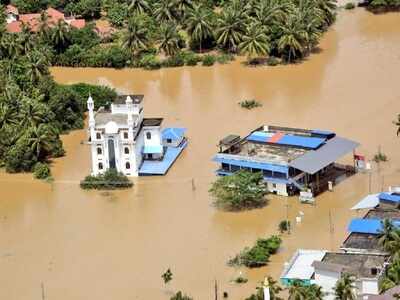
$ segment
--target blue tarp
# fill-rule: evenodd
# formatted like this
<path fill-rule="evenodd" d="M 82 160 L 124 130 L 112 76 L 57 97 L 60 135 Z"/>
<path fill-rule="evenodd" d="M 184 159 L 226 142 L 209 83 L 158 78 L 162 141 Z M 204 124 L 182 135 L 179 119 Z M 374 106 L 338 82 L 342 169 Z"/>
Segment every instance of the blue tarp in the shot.
<path fill-rule="evenodd" d="M 362 219 L 356 218 L 351 221 L 348 227 L 348 231 L 351 232 L 359 233 L 374 234 L 378 234 L 381 232 L 382 228 L 382 220 L 378 219 Z M 393 223 L 396 227 L 400 227 L 400 221 L 393 221 Z"/>
<path fill-rule="evenodd" d="M 159 145 L 156 145 L 152 146 L 144 146 L 143 153 L 146 154 L 158 154 L 163 153 L 163 146 Z"/>
<path fill-rule="evenodd" d="M 184 135 L 186 131 L 186 128 L 164 128 L 162 132 L 162 139 L 166 139 L 177 140 L 181 139 Z"/>
<path fill-rule="evenodd" d="M 303 136 L 289 135 L 284 135 L 278 140 L 274 144 L 280 145 L 284 145 L 302 147 L 307 148 L 314 149 L 318 148 L 321 144 L 325 142 L 326 139 L 322 138 L 314 137 Z M 247 141 L 262 142 L 267 143 L 274 133 L 257 131 L 247 137 Z"/>
<path fill-rule="evenodd" d="M 399 203 L 400 201 L 400 195 L 390 194 L 391 193 L 382 192 L 384 193 L 380 193 L 378 197 L 379 197 L 379 200 L 381 200 L 393 202 Z"/>
<path fill-rule="evenodd" d="M 178 147 L 167 147 L 167 149 L 162 160 L 160 161 L 145 160 L 140 168 L 139 173 L 140 176 L 153 175 L 162 175 L 166 174 L 169 169 L 178 157 L 183 150 L 187 145 L 187 140 Z"/>
<path fill-rule="evenodd" d="M 213 161 L 241 167 L 251 168 L 255 169 L 266 170 L 274 172 L 278 172 L 286 174 L 288 173 L 288 167 L 286 166 L 275 165 L 267 163 L 255 162 L 247 161 L 243 160 L 229 159 L 216 156 L 217 157 L 214 157 Z"/>

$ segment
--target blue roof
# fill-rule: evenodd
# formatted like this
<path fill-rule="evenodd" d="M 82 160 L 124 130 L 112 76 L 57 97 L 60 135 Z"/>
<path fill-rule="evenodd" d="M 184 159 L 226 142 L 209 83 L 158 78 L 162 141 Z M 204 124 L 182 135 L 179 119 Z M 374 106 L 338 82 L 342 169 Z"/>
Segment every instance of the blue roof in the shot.
<path fill-rule="evenodd" d="M 274 142 L 274 144 L 283 145 L 302 147 L 306 148 L 315 149 L 325 142 L 325 138 L 301 136 L 285 134 L 279 139 Z M 255 131 L 247 137 L 247 141 L 261 142 L 268 143 L 270 139 L 274 134 L 270 132 Z"/>
<path fill-rule="evenodd" d="M 150 175 L 162 175 L 166 174 L 169 169 L 178 157 L 183 150 L 187 145 L 187 140 L 183 144 L 178 147 L 167 147 L 167 149 L 162 160 L 161 161 L 155 160 L 144 160 L 139 170 L 139 176 Z"/>
<path fill-rule="evenodd" d="M 324 130 L 314 129 L 316 130 L 312 130 L 311 133 L 314 134 L 315 134 L 328 137 L 329 136 L 335 135 L 335 133 L 331 131 Z"/>
<path fill-rule="evenodd" d="M 289 180 L 281 178 L 277 178 L 267 177 L 265 176 L 263 177 L 264 181 L 273 183 L 282 184 L 290 184 L 291 182 Z M 220 169 L 215 172 L 219 175 L 226 175 L 228 176 L 234 174 L 231 172 Z"/>
<path fill-rule="evenodd" d="M 156 154 L 163 153 L 163 146 L 159 145 L 156 145 L 152 146 L 144 146 L 143 153 L 146 154 Z"/>
<path fill-rule="evenodd" d="M 266 170 L 274 172 L 278 172 L 287 174 L 288 172 L 288 167 L 286 166 L 277 165 L 266 163 L 241 160 L 224 158 L 217 155 L 217 156 L 214 157 L 213 161 L 241 167 L 251 168 L 255 169 Z"/>
<path fill-rule="evenodd" d="M 378 234 L 381 232 L 382 228 L 382 220 L 378 219 L 362 219 L 356 218 L 351 221 L 348 227 L 348 231 L 350 232 L 361 233 L 374 234 Z M 400 221 L 393 221 L 393 223 L 396 227 L 400 227 Z"/>
<path fill-rule="evenodd" d="M 186 128 L 166 128 L 162 130 L 162 139 L 166 139 L 177 140 L 181 139 L 184 135 L 186 131 Z"/>
<path fill-rule="evenodd" d="M 382 193 L 380 193 L 378 197 L 379 197 L 379 200 L 381 200 L 393 202 L 399 203 L 400 201 L 400 195 L 392 194 L 384 192 Z"/>

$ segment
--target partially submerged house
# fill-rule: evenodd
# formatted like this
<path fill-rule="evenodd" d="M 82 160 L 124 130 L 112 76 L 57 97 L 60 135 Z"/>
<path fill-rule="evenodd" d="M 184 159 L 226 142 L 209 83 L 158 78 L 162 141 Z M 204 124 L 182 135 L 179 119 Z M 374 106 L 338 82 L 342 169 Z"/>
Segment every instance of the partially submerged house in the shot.
<path fill-rule="evenodd" d="M 161 130 L 163 118 L 144 118 L 143 107 L 144 95 L 124 95 L 118 97 L 114 103 L 112 103 L 110 109 L 101 108 L 97 111 L 94 111 L 94 101 L 90 95 L 87 102 L 89 114 L 89 142 L 91 146 L 92 166 L 92 175 L 102 174 L 108 169 L 112 168 L 128 176 L 151 175 L 164 175 L 169 169 L 186 146 L 187 142 L 184 135 L 186 130 L 183 128 L 168 128 Z"/>
<path fill-rule="evenodd" d="M 328 188 L 328 182 L 334 183 L 339 178 L 354 173 L 354 166 L 341 166 L 335 163 L 339 159 L 347 154 L 352 153 L 359 144 L 328 131 L 300 129 L 266 125 L 256 129 L 243 139 L 236 135 L 230 135 L 221 140 L 219 144 L 220 150 L 213 160 L 221 165 L 216 174 L 224 176 L 231 174 L 239 170 L 244 169 L 253 172 L 262 172 L 269 191 L 284 196 L 293 195 L 299 191 L 310 189 L 313 194 L 318 194 Z"/>

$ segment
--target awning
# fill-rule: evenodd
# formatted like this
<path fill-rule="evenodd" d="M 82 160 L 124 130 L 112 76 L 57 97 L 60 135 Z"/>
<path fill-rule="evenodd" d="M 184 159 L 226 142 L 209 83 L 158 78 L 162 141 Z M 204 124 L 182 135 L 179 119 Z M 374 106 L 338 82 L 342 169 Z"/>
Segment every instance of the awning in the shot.
<path fill-rule="evenodd" d="M 356 142 L 338 136 L 329 140 L 321 147 L 315 151 L 311 151 L 311 150 L 298 158 L 290 162 L 289 166 L 305 172 L 309 174 L 314 174 L 325 167 L 334 162 L 343 156 L 349 153 L 355 149 L 355 148 L 360 145 Z"/>
<path fill-rule="evenodd" d="M 213 161 L 226 164 L 247 168 L 251 168 L 256 169 L 265 170 L 287 174 L 288 172 L 288 168 L 287 166 L 283 166 L 266 163 L 249 161 L 234 159 L 225 158 L 220 154 L 221 155 L 216 155 L 213 160 Z"/>
<path fill-rule="evenodd" d="M 146 154 L 158 154 L 163 153 L 163 147 L 160 145 L 154 145 L 152 146 L 144 146 L 144 148 L 143 153 Z"/>
<path fill-rule="evenodd" d="M 372 194 L 370 195 L 369 195 L 364 198 L 354 206 L 350 209 L 352 210 L 365 209 L 369 209 L 374 208 L 379 204 L 379 200 L 378 195 L 380 194 Z"/>

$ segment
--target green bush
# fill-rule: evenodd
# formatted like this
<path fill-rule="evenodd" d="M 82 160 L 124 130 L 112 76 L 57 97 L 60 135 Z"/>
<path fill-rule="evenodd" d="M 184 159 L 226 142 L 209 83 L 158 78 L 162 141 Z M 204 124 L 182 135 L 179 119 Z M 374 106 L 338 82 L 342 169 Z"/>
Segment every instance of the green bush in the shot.
<path fill-rule="evenodd" d="M 112 24 L 116 26 L 121 27 L 124 23 L 128 16 L 128 5 L 125 3 L 114 3 L 107 12 L 107 16 L 111 23 Z"/>
<path fill-rule="evenodd" d="M 105 173 L 95 176 L 88 175 L 83 181 L 81 181 L 80 185 L 82 189 L 91 189 L 108 190 L 128 188 L 132 187 L 133 183 L 123 174 L 118 172 L 114 169 L 108 169 Z"/>
<path fill-rule="evenodd" d="M 234 60 L 234 55 L 230 54 L 227 54 L 226 53 L 218 55 L 216 59 L 218 63 L 223 64 L 225 64 L 229 62 Z"/>
<path fill-rule="evenodd" d="M 173 56 L 169 57 L 162 62 L 162 66 L 167 67 L 179 67 L 184 65 L 185 63 L 184 58 L 182 54 L 179 53 Z"/>
<path fill-rule="evenodd" d="M 255 108 L 262 106 L 262 104 L 254 99 L 250 99 L 252 100 L 244 100 L 240 102 L 239 101 L 239 105 L 243 108 L 245 108 L 249 110 Z"/>
<path fill-rule="evenodd" d="M 150 70 L 160 69 L 161 67 L 161 63 L 157 57 L 153 54 L 146 54 L 140 59 L 139 63 L 139 67 L 141 67 L 145 69 Z"/>
<path fill-rule="evenodd" d="M 194 299 L 184 294 L 180 291 L 178 291 L 175 295 L 170 298 L 170 300 L 192 300 Z"/>
<path fill-rule="evenodd" d="M 275 254 L 279 248 L 282 241 L 280 237 L 276 236 L 272 236 L 267 239 L 258 239 L 253 247 L 249 248 L 245 248 L 241 253 L 237 255 L 233 258 L 228 261 L 228 265 L 233 266 L 238 266 L 243 265 L 250 268 L 259 267 L 267 265 L 270 255 Z"/>
<path fill-rule="evenodd" d="M 185 64 L 186 65 L 190 66 L 194 66 L 196 65 L 201 61 L 201 57 L 192 52 L 183 52 L 183 56 Z"/>
<path fill-rule="evenodd" d="M 275 66 L 279 64 L 279 59 L 273 56 L 269 56 L 267 59 L 267 65 L 271 66 Z"/>
<path fill-rule="evenodd" d="M 203 66 L 210 66 L 214 65 L 214 64 L 216 61 L 216 57 L 213 55 L 205 55 L 202 60 L 203 64 Z"/>
<path fill-rule="evenodd" d="M 355 8 L 355 4 L 351 2 L 345 4 L 345 9 L 350 10 Z"/>
<path fill-rule="evenodd" d="M 35 164 L 39 161 L 38 160 L 35 154 L 31 149 L 28 137 L 23 136 L 17 141 L 15 145 L 11 146 L 8 150 L 5 155 L 5 167 L 7 172 L 11 173 L 26 172 L 30 172 Z"/>
<path fill-rule="evenodd" d="M 34 177 L 38 179 L 45 179 L 49 178 L 51 174 L 49 166 L 45 163 L 37 162 L 39 163 L 36 163 L 33 169 Z"/>
<path fill-rule="evenodd" d="M 290 228 L 290 221 L 286 220 L 282 220 L 279 224 L 279 226 L 278 227 L 280 232 L 282 233 L 288 231 Z"/>

